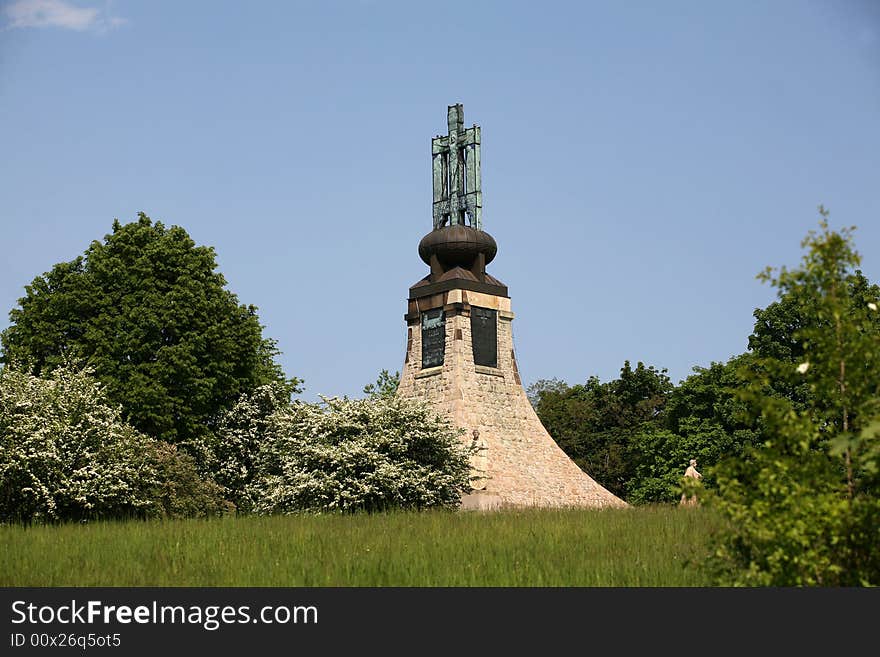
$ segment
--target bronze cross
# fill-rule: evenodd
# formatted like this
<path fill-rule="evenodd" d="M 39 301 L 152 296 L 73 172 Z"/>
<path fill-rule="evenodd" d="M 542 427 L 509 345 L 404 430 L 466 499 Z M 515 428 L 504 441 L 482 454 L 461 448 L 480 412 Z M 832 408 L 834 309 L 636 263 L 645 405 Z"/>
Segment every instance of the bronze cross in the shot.
<path fill-rule="evenodd" d="M 464 129 L 463 104 L 448 105 L 448 135 L 432 138 L 433 180 L 433 222 L 435 230 L 446 225 L 469 225 L 482 231 L 482 200 L 480 166 L 480 126 Z"/>

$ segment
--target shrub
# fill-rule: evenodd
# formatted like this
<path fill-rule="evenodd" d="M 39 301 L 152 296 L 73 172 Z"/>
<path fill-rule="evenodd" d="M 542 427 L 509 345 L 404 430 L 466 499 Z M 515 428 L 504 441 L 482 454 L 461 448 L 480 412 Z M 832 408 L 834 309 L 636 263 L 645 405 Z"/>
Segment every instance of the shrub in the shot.
<path fill-rule="evenodd" d="M 423 403 L 387 397 L 372 399 L 324 399 L 320 405 L 294 403 L 276 413 L 269 424 L 267 439 L 258 456 L 255 477 L 247 490 L 256 513 L 265 514 L 304 511 L 377 511 L 392 508 L 424 509 L 430 507 L 457 507 L 461 494 L 469 490 L 469 451 L 459 439 L 461 433 Z"/>
<path fill-rule="evenodd" d="M 9 365 L 0 370 L 0 520 L 25 522 L 136 516 L 186 515 L 217 509 L 221 502 L 212 483 L 191 479 L 191 461 L 183 460 L 171 446 L 143 435 L 121 420 L 121 411 L 107 402 L 103 386 L 91 377 L 90 372 L 66 366 L 56 369 L 49 378 L 38 378 Z"/>
<path fill-rule="evenodd" d="M 142 511 L 143 516 L 161 518 L 207 517 L 229 514 L 236 510 L 235 504 L 225 498 L 225 489 L 209 478 L 202 477 L 192 456 L 180 450 L 175 445 L 155 440 L 148 440 L 145 449 L 143 475 L 137 482 L 137 488 L 140 495 L 149 501 Z"/>
<path fill-rule="evenodd" d="M 263 444 L 268 440 L 270 420 L 275 413 L 290 405 L 290 391 L 287 386 L 279 384 L 266 384 L 249 393 L 243 394 L 231 409 L 221 414 L 216 431 L 201 437 L 184 445 L 185 449 L 196 456 L 199 469 L 205 477 L 210 477 L 221 486 L 224 497 L 233 503 L 239 512 L 250 512 L 252 506 L 247 490 L 254 477 L 257 456 Z"/>
<path fill-rule="evenodd" d="M 727 522 L 715 538 L 714 563 L 721 584 L 789 586 L 855 586 L 880 584 L 880 501 L 877 496 L 880 485 L 880 322 L 877 317 L 880 291 L 876 286 L 864 287 L 859 294 L 847 293 L 859 276 L 860 255 L 854 250 L 850 229 L 834 232 L 827 226 L 827 213 L 821 208 L 820 232 L 810 232 L 802 244 L 807 250 L 799 268 L 765 272 L 761 277 L 778 288 L 780 295 L 796 300 L 802 321 L 793 336 L 802 346 L 800 365 L 772 356 L 761 359 L 749 385 L 737 392 L 761 420 L 764 444 L 746 453 L 745 458 L 730 459 L 717 466 L 718 496 L 711 500 Z M 780 397 L 766 391 L 783 388 L 806 390 L 802 400 Z"/>

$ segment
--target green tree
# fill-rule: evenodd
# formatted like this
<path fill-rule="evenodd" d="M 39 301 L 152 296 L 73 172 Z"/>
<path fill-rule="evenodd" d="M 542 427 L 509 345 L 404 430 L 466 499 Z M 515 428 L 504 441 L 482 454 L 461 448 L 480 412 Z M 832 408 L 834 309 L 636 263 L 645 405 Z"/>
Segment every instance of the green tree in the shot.
<path fill-rule="evenodd" d="M 798 269 L 765 270 L 759 277 L 776 287 L 780 296 L 794 303 L 799 319 L 793 335 L 791 359 L 784 352 L 763 358 L 750 374 L 750 383 L 738 393 L 761 421 L 764 443 L 741 458 L 726 460 L 717 468 L 718 494 L 710 499 L 729 523 L 716 537 L 712 561 L 722 584 L 791 586 L 796 585 L 844 586 L 880 584 L 880 556 L 876 548 L 880 535 L 880 502 L 877 497 L 880 424 L 880 326 L 876 317 L 880 296 L 876 286 L 865 285 L 857 268 L 861 260 L 853 245 L 852 229 L 830 230 L 825 210 L 821 208 L 820 232 L 811 231 L 801 245 L 807 250 Z M 803 404 L 774 392 L 804 386 L 809 390 Z"/>
<path fill-rule="evenodd" d="M 831 329 L 828 319 L 820 316 L 820 309 L 815 307 L 816 297 L 797 287 L 790 287 L 780 293 L 778 300 L 754 313 L 756 322 L 748 343 L 750 352 L 757 357 L 751 361 L 753 366 L 760 368 L 762 360 L 769 359 L 773 361 L 797 364 L 803 362 L 805 351 L 805 337 L 810 330 L 826 331 Z M 767 380 L 768 392 L 785 397 L 799 410 L 807 409 L 814 391 L 805 378 L 799 377 L 793 380 L 789 377 L 775 377 Z M 844 276 L 839 292 L 846 295 L 855 306 L 864 307 L 880 293 L 877 285 L 871 284 L 859 269 Z M 880 315 L 871 320 L 876 329 L 880 331 Z"/>
<path fill-rule="evenodd" d="M 372 399 L 393 397 L 396 393 L 400 382 L 400 372 L 396 371 L 393 375 L 386 369 L 382 369 L 375 383 L 370 383 L 364 386 L 363 391 L 368 397 Z"/>
<path fill-rule="evenodd" d="M 34 373 L 48 373 L 73 358 L 88 363 L 104 386 L 111 401 L 122 405 L 125 419 L 141 432 L 177 444 L 202 435 L 212 429 L 221 410 L 231 407 L 241 394 L 267 383 L 280 382 L 295 392 L 299 381 L 285 378 L 274 358 L 278 353 L 274 341 L 263 337 L 255 306 L 240 305 L 216 267 L 214 249 L 196 245 L 181 226 L 168 228 L 140 213 L 137 221 L 123 225 L 114 220 L 111 234 L 91 243 L 82 256 L 54 266 L 49 272 L 35 278 L 10 314 L 11 324 L 0 336 L 3 363 L 12 360 L 27 364 Z"/>
<path fill-rule="evenodd" d="M 761 419 L 750 414 L 740 392 L 758 377 L 765 383 L 761 394 L 787 399 L 796 409 L 803 410 L 810 404 L 815 393 L 804 377 L 768 376 L 766 362 L 797 364 L 803 361 L 805 351 L 804 332 L 812 327 L 825 326 L 818 317 L 815 298 L 795 286 L 780 293 L 779 298 L 765 308 L 754 310 L 755 324 L 748 341 L 749 351 L 722 363 L 713 363 L 706 367 L 695 367 L 693 374 L 679 384 L 669 396 L 662 429 L 648 427 L 636 436 L 636 447 L 639 457 L 636 475 L 629 487 L 629 502 L 673 502 L 679 499 L 681 475 L 690 458 L 697 458 L 704 475 L 702 485 L 711 489 L 716 485 L 714 466 L 727 457 L 744 459 L 747 449 L 765 442 Z M 846 277 L 843 289 L 853 305 L 864 308 L 880 291 L 857 270 Z M 880 331 L 880 316 L 873 321 Z"/>
<path fill-rule="evenodd" d="M 541 399 L 542 394 L 547 395 L 554 394 L 563 395 L 567 392 L 569 388 L 568 384 L 555 377 L 551 379 L 541 379 L 530 385 L 526 391 L 527 396 L 533 408 L 537 409 Z"/>
<path fill-rule="evenodd" d="M 325 399 L 322 404 L 293 403 L 274 413 L 256 460 L 254 477 L 247 490 L 255 512 L 265 514 L 310 511 L 379 511 L 395 508 L 422 509 L 432 507 L 456 508 L 462 495 L 470 490 L 470 453 L 460 440 L 461 432 L 423 403 L 390 397 L 373 399 Z"/>
<path fill-rule="evenodd" d="M 661 427 L 665 403 L 673 387 L 665 371 L 639 362 L 635 369 L 626 360 L 618 379 L 602 384 L 597 377 L 591 377 L 585 384 L 570 386 L 556 380 L 547 381 L 530 388 L 530 394 L 537 397 L 536 412 L 547 430 L 567 455 L 595 480 L 619 497 L 627 500 L 641 454 L 635 448 L 639 434 Z"/>
<path fill-rule="evenodd" d="M 648 427 L 635 437 L 635 450 L 639 456 L 634 480 L 630 487 L 631 501 L 635 503 L 648 502 L 676 502 L 679 498 L 681 477 L 690 459 L 696 458 L 704 474 L 703 485 L 711 487 L 715 484 L 711 467 L 727 456 L 741 453 L 747 446 L 755 444 L 760 438 L 756 424 L 745 416 L 746 405 L 736 397 L 736 390 L 745 384 L 740 370 L 749 366 L 751 355 L 745 354 L 731 359 L 726 363 L 711 363 L 709 367 L 695 367 L 693 374 L 679 384 L 669 395 L 663 420 L 656 428 Z"/>

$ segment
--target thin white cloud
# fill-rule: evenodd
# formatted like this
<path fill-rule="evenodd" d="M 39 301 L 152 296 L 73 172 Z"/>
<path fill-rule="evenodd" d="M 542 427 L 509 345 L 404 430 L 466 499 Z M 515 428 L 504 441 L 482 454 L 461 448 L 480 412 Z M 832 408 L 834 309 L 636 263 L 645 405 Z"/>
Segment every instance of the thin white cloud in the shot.
<path fill-rule="evenodd" d="M 108 15 L 106 11 L 93 7 L 80 7 L 64 0 L 14 0 L 5 8 L 4 13 L 8 21 L 7 28 L 40 28 L 51 27 L 81 31 L 103 32 L 126 23 L 125 19 Z"/>

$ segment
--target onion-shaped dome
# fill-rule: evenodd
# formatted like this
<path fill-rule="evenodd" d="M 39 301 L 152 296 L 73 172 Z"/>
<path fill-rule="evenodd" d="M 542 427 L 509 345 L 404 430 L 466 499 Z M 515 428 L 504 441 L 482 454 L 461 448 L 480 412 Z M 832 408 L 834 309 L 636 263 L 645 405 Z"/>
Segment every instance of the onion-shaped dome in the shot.
<path fill-rule="evenodd" d="M 497 252 L 497 245 L 494 239 L 490 234 L 466 225 L 457 224 L 436 229 L 423 237 L 418 248 L 420 257 L 425 263 L 430 265 L 432 255 L 436 255 L 438 260 L 445 270 L 456 266 L 470 268 L 477 256 L 481 253 L 485 255 L 485 265 L 493 260 Z"/>

